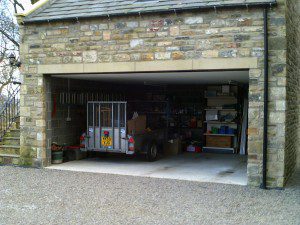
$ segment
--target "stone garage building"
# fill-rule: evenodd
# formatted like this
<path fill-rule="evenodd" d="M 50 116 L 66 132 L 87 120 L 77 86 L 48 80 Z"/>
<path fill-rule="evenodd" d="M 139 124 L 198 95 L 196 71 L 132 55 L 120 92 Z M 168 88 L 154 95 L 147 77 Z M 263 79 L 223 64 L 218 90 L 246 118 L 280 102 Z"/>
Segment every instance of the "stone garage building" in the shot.
<path fill-rule="evenodd" d="M 156 0 L 122 0 L 102 1 L 50 0 L 43 1 L 27 14 L 18 16 L 21 32 L 21 55 L 23 79 L 21 89 L 21 111 L 20 124 L 21 138 L 19 164 L 40 167 L 50 165 L 51 121 L 51 98 L 49 74 L 76 74 L 138 72 L 234 70 L 249 70 L 248 176 L 248 184 L 256 186 L 266 183 L 267 187 L 283 187 L 296 168 L 297 150 L 299 153 L 299 99 L 299 43 L 300 37 L 298 28 L 299 20 L 299 4 L 291 0 L 232 0 L 186 0 L 178 1 Z M 268 97 L 268 103 L 266 108 L 265 97 Z M 263 50 L 268 46 L 268 51 Z M 264 32 L 265 27 L 268 32 Z"/>

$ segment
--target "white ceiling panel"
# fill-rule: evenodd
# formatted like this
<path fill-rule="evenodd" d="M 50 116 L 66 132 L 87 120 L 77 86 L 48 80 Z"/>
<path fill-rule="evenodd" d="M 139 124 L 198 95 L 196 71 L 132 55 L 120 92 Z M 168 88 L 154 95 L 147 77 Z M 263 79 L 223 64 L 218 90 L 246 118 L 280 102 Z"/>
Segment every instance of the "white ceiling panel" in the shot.
<path fill-rule="evenodd" d="M 84 80 L 104 82 L 121 83 L 145 83 L 170 84 L 223 84 L 232 81 L 243 83 L 249 83 L 249 71 L 201 71 L 199 72 L 180 72 L 142 73 L 117 73 L 113 74 L 109 73 L 99 74 L 78 74 L 52 75 L 52 77 L 61 78 L 66 78 Z"/>

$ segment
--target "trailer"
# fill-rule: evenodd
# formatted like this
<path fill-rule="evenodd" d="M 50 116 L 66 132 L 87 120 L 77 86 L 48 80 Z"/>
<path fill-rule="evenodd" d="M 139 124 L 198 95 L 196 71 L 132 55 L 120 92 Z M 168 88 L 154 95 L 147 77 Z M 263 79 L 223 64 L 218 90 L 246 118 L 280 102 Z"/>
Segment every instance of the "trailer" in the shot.
<path fill-rule="evenodd" d="M 166 139 L 166 129 L 158 129 L 141 133 L 132 132 L 128 133 L 127 124 L 127 102 L 123 101 L 89 101 L 87 104 L 87 130 L 85 144 L 85 150 L 89 152 L 97 152 L 118 153 L 130 155 L 134 155 L 141 154 L 145 155 L 148 161 L 155 161 L 162 150 L 164 142 Z"/>

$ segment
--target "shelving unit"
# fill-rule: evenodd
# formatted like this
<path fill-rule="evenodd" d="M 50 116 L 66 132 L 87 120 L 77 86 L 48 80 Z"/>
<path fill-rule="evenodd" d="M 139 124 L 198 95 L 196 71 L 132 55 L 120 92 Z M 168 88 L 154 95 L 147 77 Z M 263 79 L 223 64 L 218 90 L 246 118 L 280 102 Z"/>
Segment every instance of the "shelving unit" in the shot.
<path fill-rule="evenodd" d="M 215 96 L 204 96 L 207 101 L 207 105 L 204 110 L 206 115 L 206 119 L 204 122 L 205 128 L 205 132 L 204 134 L 206 142 L 205 146 L 203 148 L 203 152 L 218 153 L 235 153 L 237 146 L 237 133 L 238 127 L 237 118 L 239 114 L 237 105 L 238 105 L 237 92 L 237 88 L 229 87 L 229 92 L 227 97 L 222 91 L 222 86 L 209 86 L 207 89 L 207 94 L 215 94 Z M 226 130 L 233 129 L 236 131 L 235 133 L 229 132 L 224 133 L 224 129 Z M 219 132 L 222 127 L 223 131 Z M 222 95 L 218 94 L 222 93 Z M 214 130 L 214 132 L 211 131 Z"/>
<path fill-rule="evenodd" d="M 232 111 L 236 112 L 236 109 L 220 109 L 214 108 L 216 109 L 209 108 L 211 109 L 205 109 L 205 111 L 212 111 L 216 110 L 221 111 Z"/>
<path fill-rule="evenodd" d="M 206 133 L 203 135 L 208 136 L 228 136 L 233 137 L 237 135 L 233 134 L 216 134 Z"/>
<path fill-rule="evenodd" d="M 238 124 L 234 122 L 229 122 L 223 121 L 225 122 L 221 121 L 204 121 L 204 123 L 218 124 Z"/>

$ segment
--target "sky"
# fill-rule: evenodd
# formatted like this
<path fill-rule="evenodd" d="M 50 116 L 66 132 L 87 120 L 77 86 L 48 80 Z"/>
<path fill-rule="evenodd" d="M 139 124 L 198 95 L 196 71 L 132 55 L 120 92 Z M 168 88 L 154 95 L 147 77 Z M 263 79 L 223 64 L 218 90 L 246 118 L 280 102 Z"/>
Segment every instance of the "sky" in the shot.
<path fill-rule="evenodd" d="M 31 5 L 30 0 L 20 0 L 21 4 L 24 6 L 25 10 L 30 8 Z"/>

